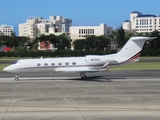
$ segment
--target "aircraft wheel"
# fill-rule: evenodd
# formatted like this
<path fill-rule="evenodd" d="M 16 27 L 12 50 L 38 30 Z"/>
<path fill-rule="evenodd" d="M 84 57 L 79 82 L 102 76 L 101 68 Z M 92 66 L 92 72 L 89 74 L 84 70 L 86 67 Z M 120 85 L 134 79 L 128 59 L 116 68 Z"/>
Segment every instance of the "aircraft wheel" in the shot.
<path fill-rule="evenodd" d="M 83 80 L 86 80 L 88 78 L 85 76 L 80 78 Z"/>
<path fill-rule="evenodd" d="M 15 76 L 15 80 L 18 81 L 19 80 L 18 76 Z"/>

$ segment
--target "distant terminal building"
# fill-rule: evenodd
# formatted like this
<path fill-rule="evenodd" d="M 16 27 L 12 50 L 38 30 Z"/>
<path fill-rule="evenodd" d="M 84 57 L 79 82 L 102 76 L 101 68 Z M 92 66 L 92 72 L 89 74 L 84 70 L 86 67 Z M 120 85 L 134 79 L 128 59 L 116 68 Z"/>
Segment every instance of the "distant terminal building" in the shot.
<path fill-rule="evenodd" d="M 4 24 L 0 25 L 0 34 L 4 35 L 11 36 L 11 35 L 13 32 L 13 26 L 8 25 Z"/>
<path fill-rule="evenodd" d="M 73 41 L 77 39 L 84 39 L 89 35 L 93 35 L 98 36 L 105 35 L 105 36 L 111 33 L 112 29 L 113 31 L 112 27 L 106 26 L 106 24 L 101 24 L 98 26 L 74 26 L 70 27 L 70 36 Z"/>
<path fill-rule="evenodd" d="M 152 32 L 156 30 L 160 31 L 160 16 L 158 16 L 150 14 L 142 14 L 141 12 L 135 11 L 131 13 L 130 16 L 130 20 L 127 20 L 123 22 L 123 29 L 129 31 L 135 31 L 137 33 L 147 33 L 145 32 L 149 33 Z"/>
<path fill-rule="evenodd" d="M 29 37 L 33 39 L 37 37 L 41 34 L 46 34 L 51 33 L 49 34 L 54 34 L 58 32 L 63 33 L 67 33 L 69 32 L 69 28 L 72 24 L 72 20 L 67 18 L 63 18 L 62 16 L 49 16 L 49 19 L 44 19 L 41 17 L 29 17 L 29 19 L 27 19 L 26 23 L 19 24 L 19 36 L 24 36 Z"/>

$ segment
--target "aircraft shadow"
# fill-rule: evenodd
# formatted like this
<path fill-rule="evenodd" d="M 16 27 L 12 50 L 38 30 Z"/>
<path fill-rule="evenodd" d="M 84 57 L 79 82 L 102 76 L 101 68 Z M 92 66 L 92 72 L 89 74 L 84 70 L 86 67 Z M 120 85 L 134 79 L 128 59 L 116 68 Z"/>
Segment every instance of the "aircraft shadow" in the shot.
<path fill-rule="evenodd" d="M 113 78 L 114 77 L 110 78 L 112 77 L 97 76 L 90 76 L 92 77 L 87 77 L 87 79 L 86 80 L 82 80 L 80 77 L 74 78 L 76 77 L 72 78 L 73 77 L 68 78 L 64 79 L 66 78 L 61 78 L 61 77 L 57 79 L 55 78 L 54 80 L 54 77 L 50 78 L 45 78 L 39 79 L 41 78 L 36 78 L 32 77 L 24 78 L 23 77 L 18 80 L 20 81 L 24 81 L 22 82 L 26 81 L 30 82 L 29 81 L 35 82 L 33 81 L 44 81 L 48 80 L 48 81 L 63 80 L 69 80 L 78 81 L 93 82 L 114 82 L 111 80 L 116 79 L 120 79 L 118 80 L 127 79 L 123 77 L 119 77 Z"/>
<path fill-rule="evenodd" d="M 103 76 L 93 76 L 91 77 L 87 77 L 87 79 L 85 80 L 80 79 L 82 78 L 74 78 L 72 79 L 72 78 L 68 80 L 72 80 L 82 81 L 86 81 L 99 82 L 111 82 L 113 81 L 111 80 L 115 78 L 108 78 Z M 119 78 L 121 77 L 117 78 L 114 79 L 124 79 L 126 78 L 121 78 L 123 77 Z"/>

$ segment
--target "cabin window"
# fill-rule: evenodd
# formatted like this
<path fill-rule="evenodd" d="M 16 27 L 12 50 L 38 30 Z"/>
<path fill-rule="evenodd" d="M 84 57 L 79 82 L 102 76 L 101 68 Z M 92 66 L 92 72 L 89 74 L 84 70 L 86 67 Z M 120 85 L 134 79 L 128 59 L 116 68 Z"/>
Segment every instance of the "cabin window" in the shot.
<path fill-rule="evenodd" d="M 76 65 L 76 62 L 71 63 L 74 65 Z"/>
<path fill-rule="evenodd" d="M 49 64 L 46 63 L 43 65 L 47 66 Z"/>
<path fill-rule="evenodd" d="M 40 66 L 42 64 L 38 63 L 37 66 Z"/>
<path fill-rule="evenodd" d="M 51 63 L 52 66 L 56 65 L 54 64 L 56 63 Z"/>
<path fill-rule="evenodd" d="M 58 63 L 58 65 L 62 65 L 62 63 Z"/>
<path fill-rule="evenodd" d="M 68 61 L 67 63 L 66 61 L 65 65 L 69 65 Z"/>

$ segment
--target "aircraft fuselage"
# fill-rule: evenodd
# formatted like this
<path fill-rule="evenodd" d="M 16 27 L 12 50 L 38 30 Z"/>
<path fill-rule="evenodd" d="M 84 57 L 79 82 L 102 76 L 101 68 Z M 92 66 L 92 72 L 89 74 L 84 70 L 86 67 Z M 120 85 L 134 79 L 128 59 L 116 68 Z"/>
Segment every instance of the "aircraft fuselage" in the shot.
<path fill-rule="evenodd" d="M 100 71 L 103 69 L 103 65 L 107 62 L 105 61 L 109 61 L 110 60 L 103 56 L 96 56 L 88 55 L 90 56 L 80 57 L 71 57 L 53 58 L 35 59 L 26 59 L 18 60 L 17 63 L 13 64 L 9 66 L 4 69 L 5 70 L 12 73 L 16 73 L 33 72 L 61 72 L 59 71 L 68 72 L 81 72 L 79 71 L 88 72 L 93 72 Z"/>

